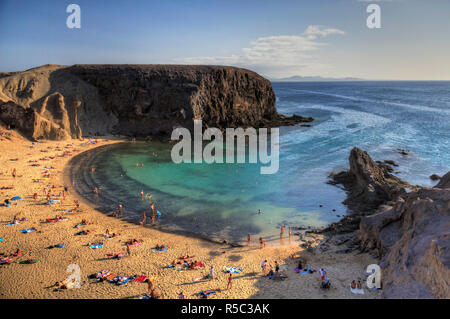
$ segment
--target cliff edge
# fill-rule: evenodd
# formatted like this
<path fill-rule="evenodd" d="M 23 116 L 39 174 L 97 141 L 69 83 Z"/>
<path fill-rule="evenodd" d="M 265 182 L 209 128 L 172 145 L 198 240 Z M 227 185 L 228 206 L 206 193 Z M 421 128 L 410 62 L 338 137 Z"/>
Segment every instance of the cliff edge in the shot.
<path fill-rule="evenodd" d="M 270 127 L 295 124 L 301 122 L 309 122 L 314 119 L 295 116 L 288 118 L 278 114 L 275 107 L 275 98 L 270 81 L 249 70 L 223 66 L 161 65 L 80 65 L 68 66 L 46 65 L 22 72 L 2 73 L 0 80 L 0 119 L 7 124 L 18 129 L 28 137 L 34 139 L 55 139 L 78 138 L 85 136 L 113 134 L 137 137 L 158 136 L 169 137 L 174 127 L 182 126 L 192 130 L 194 119 L 202 120 L 204 127 Z"/>

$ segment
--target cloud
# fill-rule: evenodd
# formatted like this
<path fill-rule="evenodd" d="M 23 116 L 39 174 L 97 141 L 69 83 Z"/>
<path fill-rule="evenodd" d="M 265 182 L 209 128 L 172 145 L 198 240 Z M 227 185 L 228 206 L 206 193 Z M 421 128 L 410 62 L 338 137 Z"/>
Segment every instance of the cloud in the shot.
<path fill-rule="evenodd" d="M 345 35 L 345 32 L 337 29 L 330 28 L 326 29 L 322 29 L 321 30 L 319 26 L 308 26 L 304 33 L 308 38 L 309 39 L 316 39 L 318 35 L 322 36 L 323 37 L 334 34 Z"/>
<path fill-rule="evenodd" d="M 345 35 L 345 31 L 331 28 L 323 28 L 319 26 L 308 26 L 306 30 L 300 35 L 285 35 L 261 37 L 251 42 L 249 47 L 243 48 L 241 54 L 237 54 L 229 56 L 215 56 L 191 57 L 176 60 L 180 63 L 231 65 L 249 68 L 256 71 L 269 76 L 276 77 L 288 76 L 324 68 L 325 66 L 317 61 L 317 57 L 314 53 L 327 44 L 317 40 L 333 35 Z"/>

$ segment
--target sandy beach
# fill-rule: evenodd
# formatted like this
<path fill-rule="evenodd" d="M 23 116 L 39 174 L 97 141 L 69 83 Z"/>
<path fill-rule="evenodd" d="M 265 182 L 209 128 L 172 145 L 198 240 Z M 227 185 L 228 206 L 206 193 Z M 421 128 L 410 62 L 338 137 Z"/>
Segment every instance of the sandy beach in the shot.
<path fill-rule="evenodd" d="M 208 298 L 380 298 L 379 293 L 371 291 L 364 287 L 364 295 L 352 295 L 349 288 L 351 281 L 360 279 L 365 287 L 365 268 L 377 260 L 367 254 L 347 253 L 337 253 L 338 247 L 333 247 L 325 253 L 304 251 L 297 243 L 286 238 L 285 245 L 269 246 L 261 250 L 255 237 L 250 247 L 234 247 L 136 225 L 102 213 L 75 193 L 65 173 L 70 159 L 77 154 L 95 147 L 118 142 L 117 140 L 98 139 L 98 144 L 92 144 L 85 140 L 31 142 L 14 131 L 1 127 L 0 146 L 0 169 L 1 201 L 19 195 L 22 199 L 12 203 L 11 207 L 0 206 L 0 252 L 3 258 L 19 248 L 25 255 L 12 258 L 9 264 L 0 264 L 0 298 L 139 298 L 147 292 L 147 284 L 131 281 L 123 286 L 108 282 L 98 282 L 88 277 L 104 269 L 121 276 L 128 276 L 145 274 L 154 278 L 154 285 L 161 293 L 163 298 L 177 298 L 180 291 L 188 298 L 199 298 L 199 291 L 213 289 L 218 292 Z M 325 290 L 320 288 L 320 273 L 302 274 L 294 272 L 299 260 L 288 258 L 294 253 L 307 261 L 307 267 L 315 269 L 325 268 L 332 284 L 331 289 Z M 71 274 L 65 271 L 70 264 L 77 264 L 81 270 L 81 288 L 55 289 L 54 284 L 67 278 Z M 186 255 L 196 255 L 192 259 L 204 262 L 205 268 L 197 270 L 179 271 L 167 267 L 173 260 Z M 277 261 L 287 278 L 283 280 L 272 280 L 262 276 L 260 264 L 264 258 L 272 265 Z M 131 255 L 120 259 L 110 259 L 105 255 L 115 252 L 126 252 L 126 242 L 132 238 L 143 240 L 139 247 L 131 247 Z M 61 204 L 49 205 L 42 199 L 46 186 L 56 196 L 63 191 L 65 185 L 70 189 L 65 198 L 54 196 Z M 241 267 L 243 272 L 234 275 L 233 287 L 226 291 L 228 274 L 221 270 L 225 266 Z M 196 282 L 196 279 L 207 274 L 210 266 L 214 267 L 216 279 Z M 50 223 L 45 220 L 56 216 L 61 215 L 68 220 Z M 106 230 L 121 234 L 117 238 L 106 239 L 104 235 Z M 157 244 L 164 244 L 168 249 L 165 253 L 151 249 Z M 75 207 L 74 200 L 79 200 L 81 212 L 72 213 L 68 211 Z M 88 243 L 103 242 L 103 248 L 89 249 Z M 20 260 L 39 259 L 35 264 L 20 264 Z M 15 217 L 25 220 L 16 225 L 8 225 Z M 87 235 L 74 235 L 80 231 L 89 229 L 93 232 Z M 37 230 L 24 235 L 21 230 L 33 227 Z M 49 249 L 48 246 L 64 243 L 66 247 Z M 75 228 L 84 218 L 90 224 Z M 32 197 L 36 192 L 39 196 L 38 201 Z M 15 178 L 11 175 L 15 168 L 17 173 Z M 51 174 L 48 178 L 44 178 L 45 173 Z"/>

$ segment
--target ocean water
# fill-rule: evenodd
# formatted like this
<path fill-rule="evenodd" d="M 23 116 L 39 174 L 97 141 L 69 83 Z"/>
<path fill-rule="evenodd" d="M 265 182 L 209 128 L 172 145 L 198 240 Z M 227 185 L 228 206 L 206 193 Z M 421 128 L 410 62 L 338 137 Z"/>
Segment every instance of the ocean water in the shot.
<path fill-rule="evenodd" d="M 348 212 L 342 202 L 347 195 L 340 188 L 326 184 L 328 174 L 348 168 L 348 154 L 355 145 L 367 151 L 375 160 L 394 160 L 400 165 L 396 169 L 396 175 L 412 184 L 430 186 L 434 184 L 428 177 L 435 173 L 441 175 L 450 170 L 450 82 L 326 82 L 320 83 L 273 83 L 279 113 L 288 115 L 295 114 L 315 117 L 312 127 L 280 127 L 280 170 L 274 175 L 260 175 L 260 164 L 174 164 L 170 158 L 171 145 L 159 143 L 124 143 L 91 151 L 78 158 L 72 173 L 76 180 L 78 192 L 108 210 L 115 210 L 119 201 L 123 204 L 126 217 L 136 222 L 145 210 L 149 214 L 149 201 L 140 199 L 141 190 L 152 195 L 152 200 L 162 215 L 158 222 L 161 229 L 186 231 L 197 236 L 243 242 L 249 233 L 256 239 L 262 235 L 270 244 L 279 244 L 280 225 L 299 227 L 321 227 L 338 220 Z M 102 187 L 102 194 L 96 198 L 92 194 L 92 187 Z M 411 153 L 407 157 L 399 154 L 396 149 L 408 149 Z M 144 167 L 136 167 L 136 163 L 143 163 Z M 90 167 L 96 167 L 95 173 L 91 172 Z M 263 214 L 256 214 L 259 208 Z"/>

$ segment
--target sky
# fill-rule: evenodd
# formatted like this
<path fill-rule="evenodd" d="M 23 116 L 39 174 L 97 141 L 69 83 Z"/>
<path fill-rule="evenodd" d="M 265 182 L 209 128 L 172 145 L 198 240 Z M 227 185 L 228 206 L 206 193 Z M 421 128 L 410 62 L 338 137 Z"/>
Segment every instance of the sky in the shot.
<path fill-rule="evenodd" d="M 208 64 L 231 65 L 250 69 L 270 78 L 280 78 L 294 76 L 353 77 L 374 80 L 450 80 L 450 0 L 229 0 L 162 0 L 158 1 L 92 0 L 42 0 L 38 1 L 0 0 L 0 71 L 6 72 L 23 70 L 45 64 L 71 65 L 84 63 L 105 64 Z M 73 3 L 81 7 L 81 28 L 67 28 L 66 21 L 69 15 L 66 11 L 67 6 Z M 369 14 L 366 9 L 373 2 L 380 6 L 381 28 L 369 29 L 366 22 Z"/>

